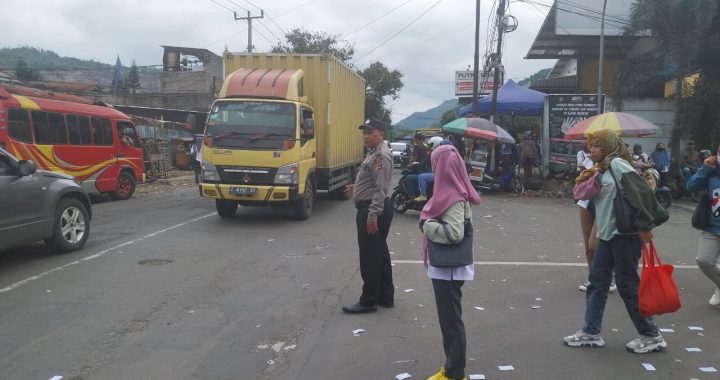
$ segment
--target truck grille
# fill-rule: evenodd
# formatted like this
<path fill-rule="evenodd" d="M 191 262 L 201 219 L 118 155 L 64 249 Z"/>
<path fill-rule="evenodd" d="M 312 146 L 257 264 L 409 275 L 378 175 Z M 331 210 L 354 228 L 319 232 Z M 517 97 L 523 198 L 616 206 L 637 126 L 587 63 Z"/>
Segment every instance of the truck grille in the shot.
<path fill-rule="evenodd" d="M 273 184 L 277 169 L 275 168 L 249 167 L 235 166 L 217 166 L 220 178 L 222 183 L 233 184 L 264 185 L 268 185 Z"/>

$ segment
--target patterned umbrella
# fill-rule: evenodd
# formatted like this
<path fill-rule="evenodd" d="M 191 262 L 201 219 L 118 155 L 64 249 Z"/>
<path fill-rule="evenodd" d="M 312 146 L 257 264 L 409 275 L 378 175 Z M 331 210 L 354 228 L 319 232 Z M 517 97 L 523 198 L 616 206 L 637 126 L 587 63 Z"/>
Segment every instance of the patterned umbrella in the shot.
<path fill-rule="evenodd" d="M 612 130 L 622 137 L 639 137 L 656 134 L 660 129 L 652 123 L 638 116 L 632 114 L 620 112 L 609 112 L 591 117 L 577 123 L 565 133 L 564 139 L 569 140 L 577 140 L 586 138 L 592 133 L 599 130 L 606 129 Z"/>
<path fill-rule="evenodd" d="M 515 143 L 514 139 L 507 131 L 486 119 L 475 117 L 473 118 L 459 118 L 440 127 L 443 132 L 460 134 L 469 137 L 484 139 L 491 141 L 498 141 L 504 143 Z"/>

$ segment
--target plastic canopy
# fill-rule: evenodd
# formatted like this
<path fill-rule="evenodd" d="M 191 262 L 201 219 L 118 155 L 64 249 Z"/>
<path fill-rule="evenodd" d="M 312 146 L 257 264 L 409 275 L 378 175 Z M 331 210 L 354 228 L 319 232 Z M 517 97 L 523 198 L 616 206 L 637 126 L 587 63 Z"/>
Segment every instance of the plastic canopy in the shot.
<path fill-rule="evenodd" d="M 529 89 L 519 85 L 512 80 L 508 80 L 506 84 L 498 89 L 496 114 L 505 115 L 533 116 L 538 115 L 542 115 L 544 107 L 544 102 L 545 94 L 541 92 Z M 478 114 L 489 114 L 491 110 L 492 97 L 489 95 L 477 100 L 478 110 Z M 457 115 L 461 117 L 472 113 L 472 104 L 468 104 L 458 110 Z"/>

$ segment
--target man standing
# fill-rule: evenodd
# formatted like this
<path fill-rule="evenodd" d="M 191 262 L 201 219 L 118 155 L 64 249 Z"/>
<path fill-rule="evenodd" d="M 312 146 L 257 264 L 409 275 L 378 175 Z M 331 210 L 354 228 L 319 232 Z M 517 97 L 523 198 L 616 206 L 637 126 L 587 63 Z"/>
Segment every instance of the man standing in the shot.
<path fill-rule="evenodd" d="M 703 162 L 701 162 L 699 153 L 695 149 L 695 145 L 692 140 L 687 142 L 684 158 L 681 169 L 686 182 L 697 171 L 699 166 Z"/>
<path fill-rule="evenodd" d="M 387 239 L 393 216 L 393 209 L 388 195 L 393 165 L 392 154 L 383 141 L 385 132 L 389 126 L 385 123 L 373 120 L 367 121 L 359 127 L 363 132 L 363 139 L 368 153 L 358 172 L 354 185 L 347 185 L 345 192 L 346 196 L 353 196 L 357 211 L 356 218 L 361 274 L 363 281 L 362 295 L 357 303 L 343 306 L 343 312 L 353 314 L 375 312 L 378 305 L 389 308 L 394 307 L 394 289 L 389 250 L 387 244 Z"/>
<path fill-rule="evenodd" d="M 524 177 L 526 182 L 531 178 L 532 174 L 532 169 L 538 160 L 539 154 L 537 147 L 535 143 L 532 139 L 532 135 L 530 131 L 526 132 L 523 140 L 520 145 L 520 158 L 524 173 Z"/>

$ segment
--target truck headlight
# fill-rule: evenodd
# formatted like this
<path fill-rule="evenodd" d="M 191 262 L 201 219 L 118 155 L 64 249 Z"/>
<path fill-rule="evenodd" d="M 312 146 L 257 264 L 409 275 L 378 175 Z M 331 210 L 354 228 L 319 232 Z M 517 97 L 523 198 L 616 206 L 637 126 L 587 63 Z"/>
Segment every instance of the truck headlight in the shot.
<path fill-rule="evenodd" d="M 220 178 L 217 169 L 215 165 L 209 162 L 205 161 L 203 161 L 203 181 L 212 182 L 219 182 Z"/>
<path fill-rule="evenodd" d="M 292 164 L 286 165 L 279 168 L 278 169 L 273 183 L 280 184 L 298 184 L 298 176 L 299 166 L 296 162 Z"/>

